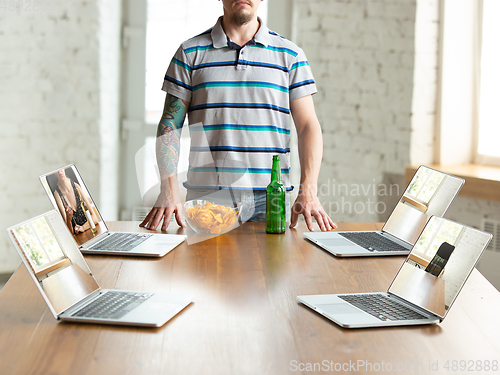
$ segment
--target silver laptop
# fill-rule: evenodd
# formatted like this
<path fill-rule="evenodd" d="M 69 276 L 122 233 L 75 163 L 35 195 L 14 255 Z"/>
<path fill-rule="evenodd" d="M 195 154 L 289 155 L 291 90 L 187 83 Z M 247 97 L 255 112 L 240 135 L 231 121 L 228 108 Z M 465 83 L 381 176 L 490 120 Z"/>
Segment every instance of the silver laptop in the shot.
<path fill-rule="evenodd" d="M 109 231 L 76 166 L 72 164 L 39 177 L 42 184 L 53 206 L 60 214 L 82 253 L 89 254 L 123 255 L 160 257 L 172 250 L 186 239 L 185 235 L 150 233 L 116 232 Z"/>
<path fill-rule="evenodd" d="M 50 310 L 56 319 L 67 321 L 141 326 L 160 327 L 192 302 L 192 295 L 157 293 L 101 289 L 56 209 L 42 215 L 7 229 L 9 236 L 33 280 L 38 288 Z"/>
<path fill-rule="evenodd" d="M 483 252 L 492 238 L 491 234 L 442 218 L 432 216 L 386 293 L 370 293 L 314 295 L 297 296 L 298 301 L 343 327 L 351 328 L 376 327 L 431 324 L 441 322 L 445 317 Z"/>
<path fill-rule="evenodd" d="M 390 255 L 407 255 L 411 249 L 428 220 L 432 216 L 443 216 L 460 190 L 465 181 L 462 179 L 424 166 L 420 166 L 381 231 L 362 231 L 310 232 L 304 233 L 304 238 L 310 241 L 336 256 L 343 257 L 375 256 Z"/>

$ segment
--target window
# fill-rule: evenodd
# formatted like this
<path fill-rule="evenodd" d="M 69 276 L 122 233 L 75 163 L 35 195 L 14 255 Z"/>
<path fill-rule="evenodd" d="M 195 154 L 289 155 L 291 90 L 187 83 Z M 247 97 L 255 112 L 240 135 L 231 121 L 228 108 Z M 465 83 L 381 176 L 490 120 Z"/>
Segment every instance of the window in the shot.
<path fill-rule="evenodd" d="M 66 258 L 58 243 L 54 237 L 46 221 L 45 216 L 16 229 L 15 234 L 18 241 L 35 272 L 38 272 L 49 267 Z"/>
<path fill-rule="evenodd" d="M 462 230 L 461 226 L 453 222 L 441 220 L 437 222 L 437 224 L 425 231 L 420 237 L 418 242 L 416 243 L 413 251 L 423 258 L 430 261 L 437 252 L 438 249 L 445 241 L 451 245 L 455 245 L 458 241 L 457 240 L 460 235 Z"/>
<path fill-rule="evenodd" d="M 476 158 L 478 162 L 500 165 L 500 115 L 498 105 L 498 89 L 500 86 L 500 50 L 498 47 L 498 37 L 500 34 L 500 22 L 497 21 L 500 14 L 500 1 L 496 0 L 484 0 L 483 6 L 481 32 L 480 83 L 478 106 L 478 136 L 477 153 Z"/>
<path fill-rule="evenodd" d="M 441 164 L 466 164 L 471 163 L 500 165 L 500 113 L 497 108 L 498 97 L 497 90 L 500 84 L 500 53 L 497 39 L 500 34 L 500 24 L 497 19 L 500 14 L 500 0 L 443 0 L 442 21 L 442 33 L 439 123 L 438 140 L 439 148 L 437 162 Z"/>
<path fill-rule="evenodd" d="M 441 183 L 444 177 L 444 175 L 436 171 L 422 168 L 418 170 L 417 174 L 408 189 L 406 193 L 410 197 L 427 206 L 431 200 Z"/>

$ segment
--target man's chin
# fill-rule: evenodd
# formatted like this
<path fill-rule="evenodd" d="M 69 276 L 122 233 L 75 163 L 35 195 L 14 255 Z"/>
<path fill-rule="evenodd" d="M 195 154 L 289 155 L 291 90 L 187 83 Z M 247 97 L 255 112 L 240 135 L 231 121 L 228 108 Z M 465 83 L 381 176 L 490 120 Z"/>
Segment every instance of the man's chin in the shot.
<path fill-rule="evenodd" d="M 231 17 L 233 23 L 234 23 L 240 26 L 244 25 L 251 21 L 254 17 L 254 15 L 246 10 L 242 9 Z"/>

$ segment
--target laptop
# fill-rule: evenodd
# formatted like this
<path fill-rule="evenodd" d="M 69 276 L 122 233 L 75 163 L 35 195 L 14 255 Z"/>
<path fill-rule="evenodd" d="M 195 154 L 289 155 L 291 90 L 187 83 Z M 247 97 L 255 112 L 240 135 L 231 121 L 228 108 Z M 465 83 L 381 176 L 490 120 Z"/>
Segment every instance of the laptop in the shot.
<path fill-rule="evenodd" d="M 424 166 L 420 166 L 413 177 L 381 231 L 360 231 L 310 232 L 304 233 L 304 238 L 336 256 L 341 257 L 404 255 L 408 254 L 428 220 L 432 216 L 443 216 L 460 190 L 465 181 L 462 179 Z"/>
<path fill-rule="evenodd" d="M 9 236 L 37 287 L 54 317 L 59 320 L 64 321 L 156 327 L 160 327 L 192 302 L 193 296 L 189 295 L 101 289 L 91 270 L 85 261 L 57 210 L 53 210 L 7 229 Z"/>
<path fill-rule="evenodd" d="M 297 297 L 298 301 L 341 326 L 347 328 L 377 327 L 430 324 L 442 322 L 483 252 L 492 238 L 491 234 L 442 218 L 432 216 L 386 293 L 366 293 L 319 295 L 303 295 Z"/>
<path fill-rule="evenodd" d="M 183 235 L 152 233 L 117 232 L 109 231 L 76 166 L 72 164 L 41 176 L 39 178 L 53 206 L 60 214 L 68 229 L 73 236 L 74 240 L 84 254 L 95 254 L 118 255 L 162 257 L 184 241 L 187 237 Z"/>

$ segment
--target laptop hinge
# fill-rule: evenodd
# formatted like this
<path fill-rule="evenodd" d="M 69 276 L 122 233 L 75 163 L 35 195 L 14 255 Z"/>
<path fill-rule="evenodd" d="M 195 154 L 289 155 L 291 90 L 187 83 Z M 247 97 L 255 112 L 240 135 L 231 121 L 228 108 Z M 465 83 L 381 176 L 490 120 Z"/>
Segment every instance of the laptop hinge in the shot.
<path fill-rule="evenodd" d="M 406 299 L 402 298 L 395 294 L 389 291 L 387 292 L 390 297 L 395 299 L 404 304 L 411 306 L 411 307 L 424 315 L 426 315 L 439 319 L 440 323 L 443 319 L 443 318 L 436 314 L 419 306 L 414 304 Z"/>
<path fill-rule="evenodd" d="M 74 304 L 59 314 L 58 317 L 64 314 L 69 314 L 70 316 L 73 312 L 78 310 L 83 306 L 89 303 L 96 298 L 103 292 L 101 288 L 99 288 L 90 294 Z"/>
<path fill-rule="evenodd" d="M 408 242 L 404 241 L 388 232 L 382 230 L 380 233 L 382 235 L 388 238 L 392 241 L 396 243 L 401 246 L 405 247 L 406 249 L 411 250 L 413 246 L 413 244 L 409 244 Z"/>
<path fill-rule="evenodd" d="M 83 245 L 79 246 L 79 249 L 87 249 L 97 243 L 104 239 L 108 234 L 109 236 L 111 232 L 107 231 L 98 235 L 98 236 L 88 241 Z"/>

